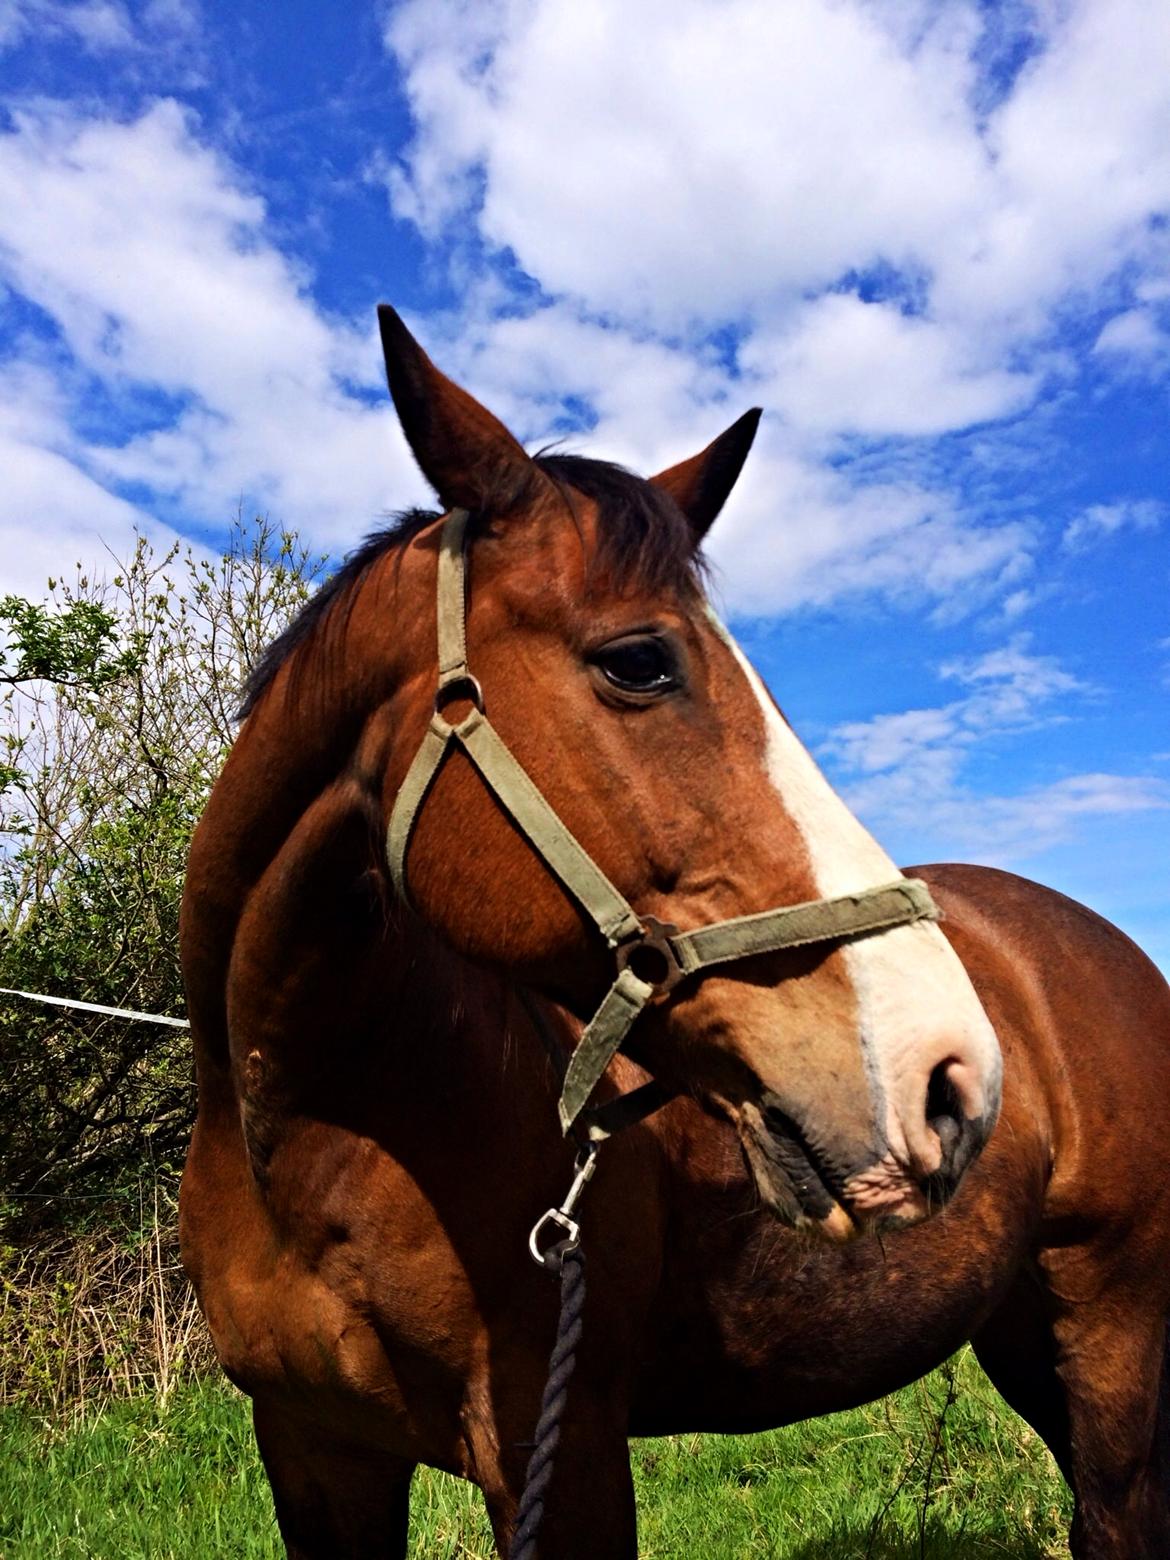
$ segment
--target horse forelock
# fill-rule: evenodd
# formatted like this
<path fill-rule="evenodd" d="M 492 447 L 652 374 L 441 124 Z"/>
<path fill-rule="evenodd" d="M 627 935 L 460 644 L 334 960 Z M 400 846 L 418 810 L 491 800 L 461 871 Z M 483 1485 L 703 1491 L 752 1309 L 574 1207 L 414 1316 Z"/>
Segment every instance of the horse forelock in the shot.
<path fill-rule="evenodd" d="M 482 530 L 495 515 L 514 510 L 532 499 L 537 475 L 551 479 L 563 499 L 564 518 L 581 532 L 578 501 L 581 496 L 595 504 L 597 519 L 593 565 L 624 587 L 655 592 L 666 588 L 688 594 L 699 585 L 704 564 L 687 519 L 669 495 L 617 464 L 566 453 L 539 453 L 526 474 L 518 480 L 514 467 L 487 481 L 484 505 L 471 517 L 469 535 Z M 437 511 L 413 508 L 397 514 L 385 526 L 369 534 L 262 653 L 244 684 L 237 718 L 243 720 L 249 715 L 287 660 L 317 639 L 327 626 L 344 626 L 361 584 L 371 567 L 387 554 L 404 547 L 417 534 L 440 517 Z"/>
<path fill-rule="evenodd" d="M 617 464 L 569 454 L 548 453 L 539 455 L 534 463 L 560 490 L 567 509 L 576 522 L 575 495 L 580 494 L 595 504 L 597 512 L 596 565 L 623 585 L 653 592 L 665 589 L 686 593 L 698 586 L 705 566 L 690 525 L 674 500 L 666 492 Z"/>

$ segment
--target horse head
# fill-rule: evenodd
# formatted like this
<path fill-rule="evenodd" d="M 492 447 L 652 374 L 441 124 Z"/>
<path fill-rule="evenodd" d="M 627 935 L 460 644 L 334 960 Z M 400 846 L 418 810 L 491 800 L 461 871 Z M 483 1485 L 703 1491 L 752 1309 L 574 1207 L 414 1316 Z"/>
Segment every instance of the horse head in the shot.
<path fill-rule="evenodd" d="M 472 714 L 520 772 L 508 785 L 532 787 L 644 935 L 647 925 L 687 931 L 898 884 L 899 870 L 832 790 L 711 608 L 704 593 L 701 546 L 747 458 L 759 413 L 748 413 L 699 454 L 645 481 L 602 462 L 560 455 L 530 457 L 502 423 L 435 367 L 391 309 L 380 310 L 389 384 L 407 441 L 422 471 L 457 524 L 459 559 L 451 560 L 451 521 L 418 526 L 393 561 L 394 673 L 385 726 L 384 816 L 399 855 L 400 886 L 419 917 L 466 957 L 493 965 L 586 1023 L 613 990 L 617 933 L 605 938 L 569 873 L 557 876 L 500 785 L 485 784 L 484 764 L 444 736 Z M 915 1221 L 946 1200 L 993 1127 L 999 1105 L 1000 1059 L 995 1036 L 960 961 L 934 922 L 918 914 L 844 935 L 751 952 L 666 982 L 644 966 L 654 942 L 640 945 L 646 1004 L 625 1045 L 667 1087 L 688 1091 L 735 1126 L 762 1199 L 782 1219 L 840 1240 L 862 1229 Z M 454 672 L 441 673 L 442 643 L 466 653 Z"/>

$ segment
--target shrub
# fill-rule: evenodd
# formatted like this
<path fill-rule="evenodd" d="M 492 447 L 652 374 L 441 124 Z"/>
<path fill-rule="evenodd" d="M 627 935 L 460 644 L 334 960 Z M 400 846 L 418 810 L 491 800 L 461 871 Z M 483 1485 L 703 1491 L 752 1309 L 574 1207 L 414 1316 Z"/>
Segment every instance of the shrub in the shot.
<path fill-rule="evenodd" d="M 158 555 L 144 537 L 107 580 L 51 581 L 46 605 L 10 596 L 0 601 L 7 642 L 0 654 L 3 720 L 0 737 L 0 985 L 172 1015 L 183 1014 L 176 930 L 189 837 L 232 738 L 238 691 L 252 661 L 302 604 L 324 564 L 266 521 L 237 522 L 219 559 L 187 546 Z M 172 1179 L 183 1150 L 194 1104 L 188 1039 L 178 1030 L 0 998 L 0 1216 L 11 1233 L 84 1222 L 87 1203 L 137 1185 L 145 1165 Z"/>

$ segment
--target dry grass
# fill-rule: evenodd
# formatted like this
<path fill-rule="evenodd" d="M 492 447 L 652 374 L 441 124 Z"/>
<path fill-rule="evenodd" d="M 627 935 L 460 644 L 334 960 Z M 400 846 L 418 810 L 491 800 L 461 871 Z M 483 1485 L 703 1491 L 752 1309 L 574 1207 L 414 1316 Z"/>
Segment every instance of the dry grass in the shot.
<path fill-rule="evenodd" d="M 114 1227 L 99 1217 L 111 1210 L 94 1208 L 90 1228 L 0 1246 L 0 1404 L 20 1403 L 56 1415 L 87 1412 L 112 1399 L 149 1395 L 165 1401 L 179 1381 L 215 1365 L 210 1340 L 179 1260 L 174 1187 L 162 1182 L 143 1182 L 135 1195 L 116 1202 Z"/>

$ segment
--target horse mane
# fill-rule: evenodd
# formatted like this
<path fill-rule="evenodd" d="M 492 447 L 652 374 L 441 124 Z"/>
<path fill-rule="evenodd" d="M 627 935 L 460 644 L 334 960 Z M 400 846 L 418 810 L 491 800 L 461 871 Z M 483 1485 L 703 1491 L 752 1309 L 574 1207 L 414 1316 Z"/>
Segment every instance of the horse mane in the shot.
<path fill-rule="evenodd" d="M 574 494 L 594 501 L 599 515 L 596 564 L 629 585 L 652 591 L 671 586 L 685 591 L 697 585 L 703 566 L 689 523 L 671 496 L 615 463 L 570 454 L 540 452 L 531 465 L 556 484 L 564 500 L 568 518 L 577 526 Z M 367 536 L 313 596 L 281 634 L 266 647 L 246 678 L 237 717 L 243 721 L 251 712 L 286 660 L 313 639 L 341 602 L 352 604 L 356 589 L 371 566 L 387 553 L 405 545 L 422 529 L 439 518 L 439 512 L 414 507 L 398 514 L 385 526 Z M 517 484 L 515 477 L 504 479 L 470 520 L 470 534 L 482 529 L 492 514 L 514 507 L 528 496 L 533 485 L 531 475 Z"/>

